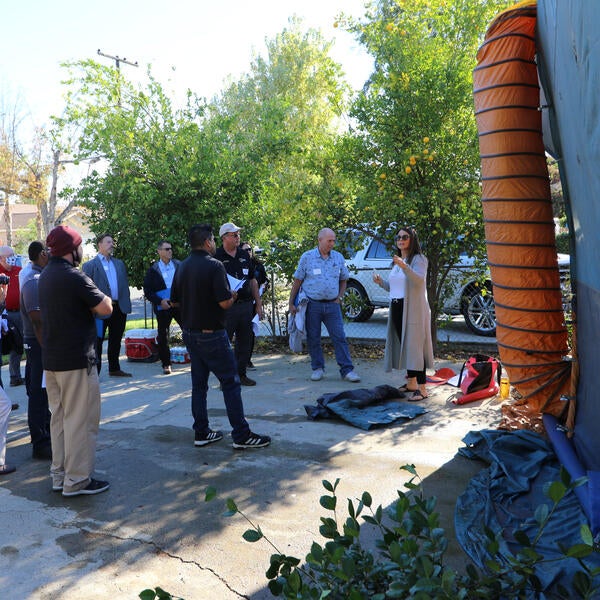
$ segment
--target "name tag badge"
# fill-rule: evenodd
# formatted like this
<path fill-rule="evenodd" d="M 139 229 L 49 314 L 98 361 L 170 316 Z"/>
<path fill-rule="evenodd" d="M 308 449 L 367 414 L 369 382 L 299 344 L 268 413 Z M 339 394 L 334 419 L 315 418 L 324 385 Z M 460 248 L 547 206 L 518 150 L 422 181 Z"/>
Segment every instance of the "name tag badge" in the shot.
<path fill-rule="evenodd" d="M 249 269 L 247 268 L 243 268 L 242 271 L 245 276 L 247 276 L 249 272 Z"/>
<path fill-rule="evenodd" d="M 315 275 L 319 275 L 321 274 L 321 270 L 320 268 L 317 268 L 313 269 L 313 274 Z"/>

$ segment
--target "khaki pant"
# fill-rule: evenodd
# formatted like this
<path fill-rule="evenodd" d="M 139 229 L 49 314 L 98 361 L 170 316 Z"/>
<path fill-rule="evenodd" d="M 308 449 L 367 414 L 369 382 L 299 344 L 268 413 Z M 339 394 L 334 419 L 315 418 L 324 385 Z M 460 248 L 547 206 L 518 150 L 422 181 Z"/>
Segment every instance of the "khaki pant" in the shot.
<path fill-rule="evenodd" d="M 46 371 L 46 382 L 51 419 L 50 427 L 52 448 L 52 457 L 51 473 L 54 486 L 64 485 L 64 491 L 74 491 L 84 487 L 88 484 L 95 465 L 96 441 L 99 425 L 101 400 L 98 374 L 96 368 L 92 368 L 90 373 L 87 369 L 67 371 Z"/>

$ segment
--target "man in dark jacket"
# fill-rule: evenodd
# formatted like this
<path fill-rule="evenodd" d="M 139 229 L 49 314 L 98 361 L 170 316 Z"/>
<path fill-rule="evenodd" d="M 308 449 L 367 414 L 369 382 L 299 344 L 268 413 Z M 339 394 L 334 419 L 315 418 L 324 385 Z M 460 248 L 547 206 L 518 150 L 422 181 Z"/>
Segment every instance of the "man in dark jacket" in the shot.
<path fill-rule="evenodd" d="M 152 303 L 157 321 L 157 342 L 159 354 L 164 374 L 171 374 L 171 362 L 169 344 L 169 329 L 173 318 L 181 327 L 179 309 L 171 305 L 170 295 L 173 278 L 180 261 L 172 258 L 173 251 L 172 244 L 166 240 L 158 241 L 157 250 L 159 260 L 153 263 L 145 275 L 143 286 L 145 297 Z"/>

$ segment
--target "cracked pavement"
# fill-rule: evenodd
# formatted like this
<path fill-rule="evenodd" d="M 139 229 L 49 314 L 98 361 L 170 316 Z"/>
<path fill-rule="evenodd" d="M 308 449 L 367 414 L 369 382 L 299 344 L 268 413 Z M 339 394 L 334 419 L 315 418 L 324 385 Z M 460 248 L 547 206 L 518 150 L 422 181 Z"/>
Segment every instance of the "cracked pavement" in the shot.
<path fill-rule="evenodd" d="M 343 506 L 367 489 L 377 504 L 389 505 L 409 475 L 398 468 L 407 463 L 415 464 L 424 482 L 425 495 L 436 495 L 444 526 L 452 539 L 454 501 L 482 465 L 455 455 L 466 432 L 495 426 L 501 417 L 499 398 L 456 407 L 447 401 L 455 389 L 445 385 L 430 388 L 430 397 L 424 404 L 430 411 L 410 422 L 366 432 L 334 420 L 308 421 L 304 408 L 323 393 L 384 384 L 400 385 L 400 374 L 384 374 L 381 362 L 354 361 L 363 382 L 354 385 L 342 382 L 332 359 L 328 359 L 325 379 L 312 383 L 307 355 L 254 355 L 256 388 L 242 388 L 246 415 L 253 430 L 273 436 L 272 445 L 265 449 L 233 450 L 219 382 L 211 376 L 208 402 L 212 428 L 224 430 L 225 440 L 202 448 L 194 447 L 191 425 L 189 365 L 174 365 L 174 373 L 165 377 L 159 364 L 123 362 L 134 378 L 116 381 L 101 372 L 102 412 L 95 475 L 112 483 L 106 494 L 65 498 L 50 489 L 49 463 L 31 459 L 24 387 L 7 389 L 12 400 L 21 406 L 10 415 L 7 462 L 17 465 L 17 472 L 0 478 L 0 589 L 17 599 L 79 600 L 83 597 L 136 598 L 142 590 L 158 586 L 187 600 L 205 599 L 271 598 L 264 575 L 273 549 L 263 540 L 252 545 L 241 538 L 249 524 L 239 516 L 224 517 L 225 501 L 229 496 L 282 552 L 304 558 L 313 540 L 322 541 L 318 532 L 323 479 L 342 479 L 337 491 Z M 449 562 L 464 565 L 462 552 L 453 541 L 448 552 Z M 209 485 L 217 489 L 218 498 L 207 503 L 204 498 Z M 435 367 L 450 366 L 457 370 L 461 366 L 440 361 Z"/>

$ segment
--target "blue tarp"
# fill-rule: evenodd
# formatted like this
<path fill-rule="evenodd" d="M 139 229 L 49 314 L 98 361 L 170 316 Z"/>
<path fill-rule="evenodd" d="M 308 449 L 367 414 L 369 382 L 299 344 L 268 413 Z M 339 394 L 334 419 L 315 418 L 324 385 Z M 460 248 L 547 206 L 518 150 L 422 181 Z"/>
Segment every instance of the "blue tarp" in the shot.
<path fill-rule="evenodd" d="M 427 412 L 422 406 L 399 401 L 399 393 L 397 388 L 387 385 L 381 385 L 374 388 L 362 388 L 347 390 L 337 393 L 327 393 L 318 398 L 316 406 L 304 405 L 308 418 L 312 420 L 323 418 L 339 418 L 357 427 L 366 430 L 391 424 L 401 420 L 405 421 Z"/>
<path fill-rule="evenodd" d="M 499 555 L 500 560 L 508 564 L 508 558 L 522 548 L 514 539 L 513 532 L 520 528 L 533 540 L 538 531 L 538 525 L 534 518 L 536 507 L 546 503 L 550 509 L 553 504 L 544 493 L 545 485 L 560 480 L 560 464 L 552 447 L 541 435 L 528 430 L 512 431 L 485 430 L 469 433 L 463 440 L 467 446 L 458 451 L 465 457 L 484 460 L 489 466 L 472 479 L 464 493 L 458 498 L 455 515 L 455 526 L 457 538 L 462 547 L 475 564 L 481 568 L 485 568 L 485 561 L 491 558 L 486 548 L 488 541 L 483 527 L 502 533 Z M 580 532 L 581 525 L 589 523 L 578 499 L 572 491 L 563 498 L 535 548 L 548 560 L 537 568 L 536 574 L 542 583 L 544 594 L 538 598 L 553 598 L 553 587 L 559 582 L 569 590 L 573 575 L 582 568 L 575 559 L 552 560 L 562 556 L 559 546 L 569 547 L 582 543 Z M 600 567 L 600 553 L 584 560 L 589 566 Z"/>
<path fill-rule="evenodd" d="M 585 470 L 591 472 L 600 472 L 600 437 L 598 433 L 600 422 L 600 397 L 597 378 L 600 371 L 600 353 L 597 348 L 600 329 L 600 269 L 597 262 L 600 251 L 600 211 L 597 206 L 600 193 L 600 59 L 600 2 L 596 0 L 538 0 L 537 34 L 538 38 L 538 69 L 546 100 L 543 107 L 550 127 L 544 131 L 544 142 L 548 151 L 557 159 L 569 223 L 572 244 L 571 257 L 572 281 L 576 298 L 577 355 L 579 366 L 574 444 L 576 452 Z"/>

